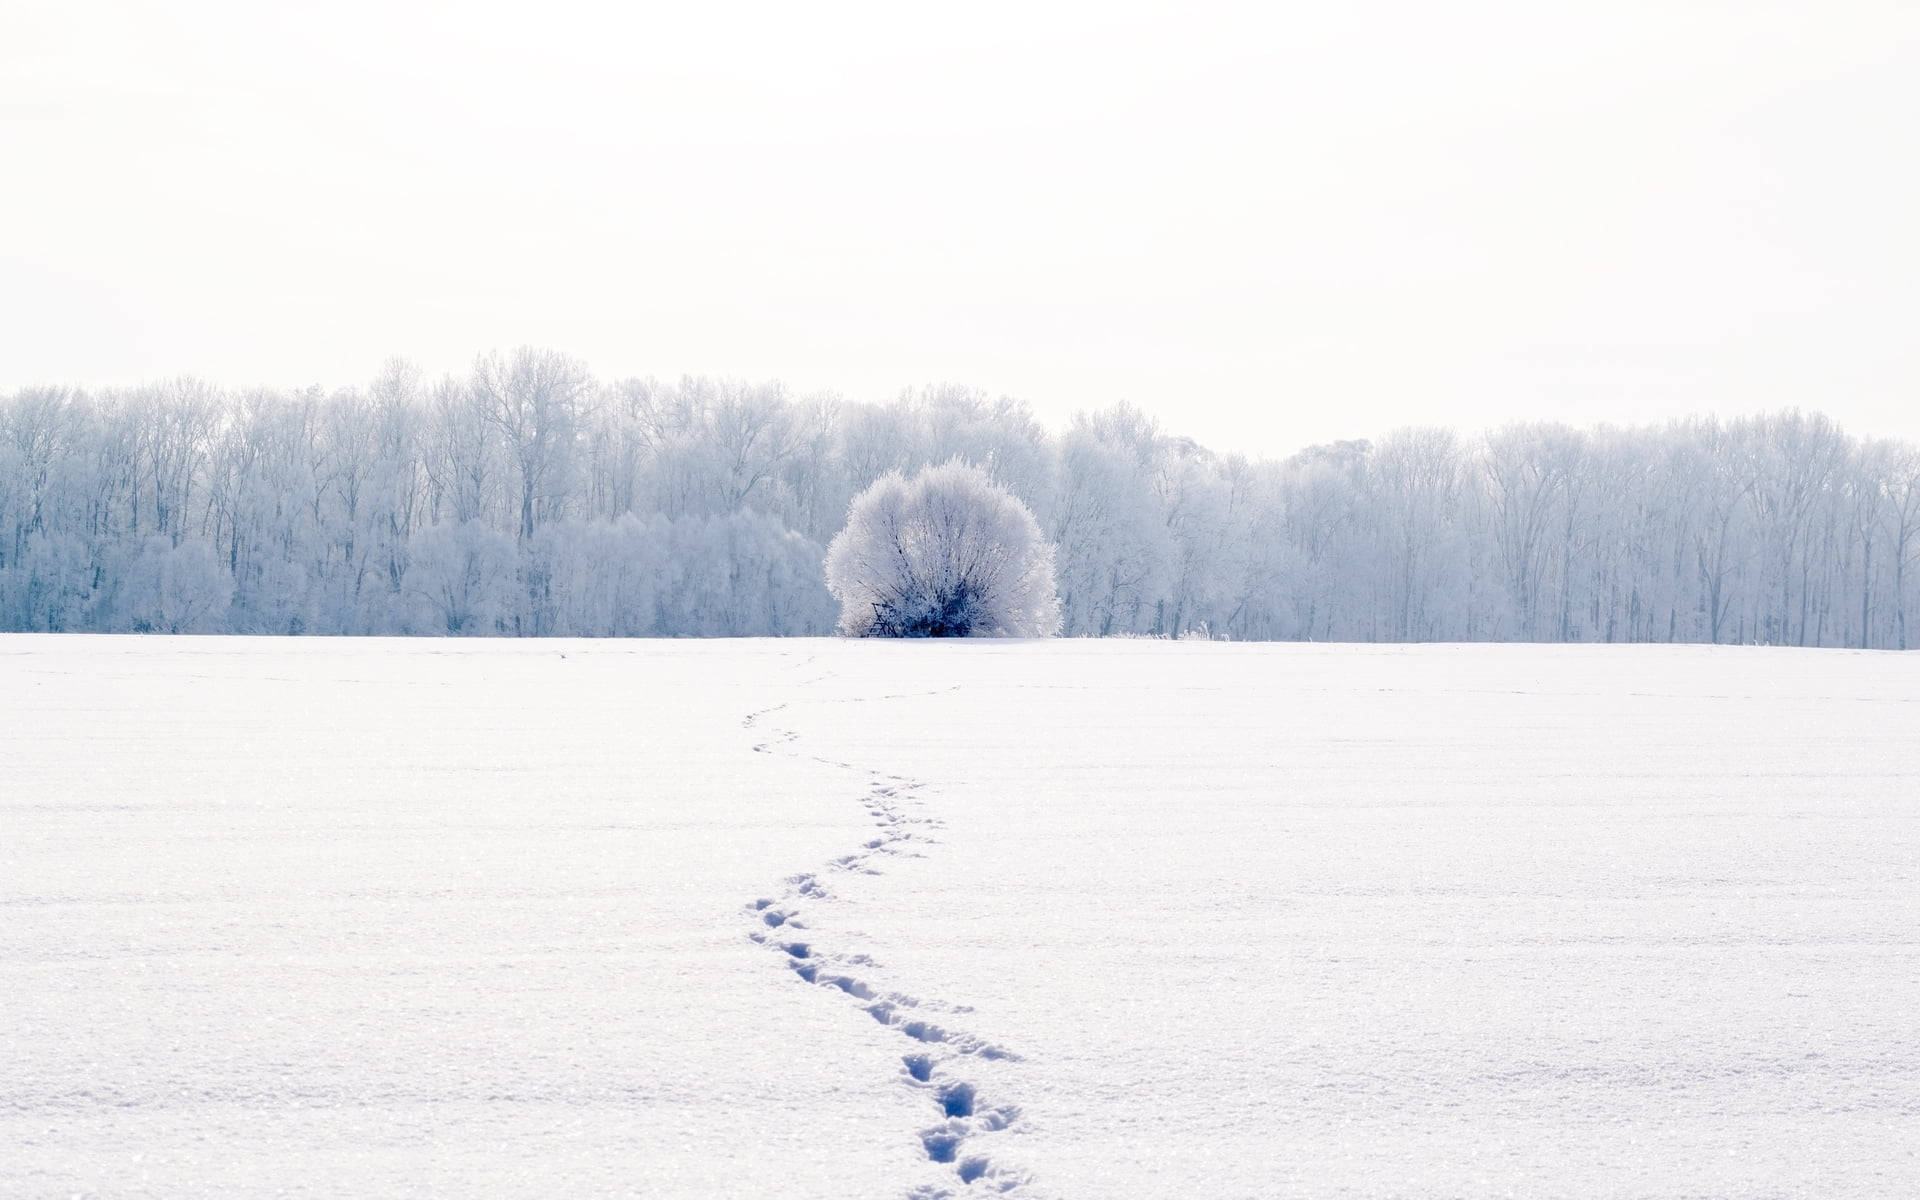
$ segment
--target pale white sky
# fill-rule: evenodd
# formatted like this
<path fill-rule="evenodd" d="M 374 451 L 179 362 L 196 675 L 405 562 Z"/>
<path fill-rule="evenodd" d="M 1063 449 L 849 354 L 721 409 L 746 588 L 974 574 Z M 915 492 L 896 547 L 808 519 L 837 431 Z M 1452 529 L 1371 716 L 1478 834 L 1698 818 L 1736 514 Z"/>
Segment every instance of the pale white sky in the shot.
<path fill-rule="evenodd" d="M 1904 2 L 1511 2 L 1177 5 L 612 4 L 0 1 L 0 389 L 43 380 L 108 384 L 189 372 L 230 384 L 362 383 L 394 352 L 437 372 L 463 369 L 478 350 L 533 342 L 581 355 L 599 375 L 725 373 L 878 401 L 911 384 L 951 380 L 1025 398 L 1049 421 L 1124 397 L 1215 447 L 1271 452 L 1418 422 L 1476 428 L 1519 417 L 1628 421 L 1796 405 L 1828 411 L 1856 432 L 1920 437 L 1920 4 Z"/>

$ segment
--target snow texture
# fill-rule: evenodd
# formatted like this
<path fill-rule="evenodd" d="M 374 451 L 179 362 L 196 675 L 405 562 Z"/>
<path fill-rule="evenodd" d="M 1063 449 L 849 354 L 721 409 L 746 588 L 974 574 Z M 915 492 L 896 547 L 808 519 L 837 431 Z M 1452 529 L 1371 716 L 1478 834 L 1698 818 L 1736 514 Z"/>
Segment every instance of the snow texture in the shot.
<path fill-rule="evenodd" d="M 0 1195 L 365 1194 L 887 1197 L 1902 1196 L 1920 1192 L 1920 825 L 1920 660 L 1898 654 L 1717 648 L 1256 646 L 1182 642 L 443 642 L 0 638 Z"/>

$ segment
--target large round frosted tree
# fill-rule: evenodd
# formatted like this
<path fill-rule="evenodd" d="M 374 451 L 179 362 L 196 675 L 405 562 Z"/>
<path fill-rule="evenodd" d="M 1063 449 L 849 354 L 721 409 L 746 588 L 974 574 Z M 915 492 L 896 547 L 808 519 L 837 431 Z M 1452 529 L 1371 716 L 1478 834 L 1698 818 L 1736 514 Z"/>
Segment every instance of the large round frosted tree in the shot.
<path fill-rule="evenodd" d="M 956 461 L 922 470 L 910 480 L 895 470 L 853 498 L 846 527 L 832 541 L 825 560 L 826 586 L 841 603 L 840 631 L 851 636 L 928 637 L 996 636 L 1037 637 L 1057 634 L 1061 622 L 1051 547 L 1027 507 L 977 468 Z"/>

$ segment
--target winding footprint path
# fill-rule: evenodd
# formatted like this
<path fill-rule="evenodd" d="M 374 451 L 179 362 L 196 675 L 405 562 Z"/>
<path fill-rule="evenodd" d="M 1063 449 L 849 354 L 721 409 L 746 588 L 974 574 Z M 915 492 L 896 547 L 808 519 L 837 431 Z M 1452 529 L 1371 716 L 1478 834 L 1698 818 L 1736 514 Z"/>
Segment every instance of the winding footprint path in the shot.
<path fill-rule="evenodd" d="M 987 1059 L 1019 1060 L 1017 1055 L 955 1027 L 948 1018 L 957 1010 L 933 1001 L 873 987 L 861 972 L 878 965 L 866 955 L 837 953 L 811 936 L 805 915 L 811 906 L 835 902 L 829 883 L 835 872 L 882 873 L 880 864 L 892 856 L 919 856 L 917 846 L 937 843 L 934 833 L 943 825 L 916 796 L 926 783 L 798 750 L 799 733 L 769 720 L 795 703 L 845 704 L 938 695 L 954 689 L 777 704 L 748 714 L 742 728 L 766 737 L 752 746 L 755 753 L 790 755 L 864 776 L 867 786 L 861 797 L 877 833 L 856 850 L 833 859 L 820 870 L 789 877 L 774 894 L 757 898 L 747 906 L 753 940 L 774 953 L 799 984 L 837 990 L 882 1026 L 914 1043 L 903 1056 L 899 1082 L 923 1092 L 938 1120 L 917 1135 L 929 1162 L 951 1166 L 958 1186 L 968 1193 L 1014 1194 L 1030 1181 L 1023 1175 L 995 1165 L 982 1144 L 989 1135 L 1009 1128 L 1019 1121 L 1019 1108 L 1009 1104 L 984 1105 L 976 1085 L 965 1077 L 968 1061 Z M 909 1200 L 940 1200 L 962 1194 L 947 1186 L 923 1185 L 908 1192 Z M 803 681 L 802 687 L 832 678 L 830 674 Z"/>

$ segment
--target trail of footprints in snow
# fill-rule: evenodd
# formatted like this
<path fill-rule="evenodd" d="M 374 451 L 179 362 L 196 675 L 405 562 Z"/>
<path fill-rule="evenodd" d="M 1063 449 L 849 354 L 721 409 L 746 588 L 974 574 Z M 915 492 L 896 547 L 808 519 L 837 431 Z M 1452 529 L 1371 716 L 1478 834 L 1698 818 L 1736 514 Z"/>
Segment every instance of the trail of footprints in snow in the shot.
<path fill-rule="evenodd" d="M 930 1162 L 951 1165 L 960 1183 L 972 1191 L 1012 1193 L 1028 1181 L 1023 1176 L 995 1166 L 987 1156 L 971 1151 L 976 1136 L 1006 1129 L 1019 1119 L 1019 1110 L 1010 1104 L 983 1106 L 975 1085 L 954 1073 L 969 1059 L 1018 1059 L 1012 1052 L 922 1016 L 925 1011 L 966 1012 L 896 992 L 880 993 L 857 974 L 857 969 L 875 965 L 867 956 L 828 953 L 808 938 L 802 904 L 831 898 L 818 872 L 789 877 L 780 895 L 755 899 L 748 908 L 755 922 L 752 939 L 778 954 L 797 979 L 808 985 L 835 988 L 860 1005 L 875 1021 L 915 1043 L 917 1048 L 901 1057 L 905 1082 L 927 1094 L 941 1120 L 919 1133 L 921 1145 Z M 916 781 L 793 750 L 798 732 L 779 728 L 752 748 L 759 753 L 783 752 L 868 776 L 871 784 L 864 800 L 879 832 L 860 849 L 832 860 L 827 869 L 880 875 L 877 863 L 890 856 L 919 856 L 912 843 L 934 841 L 927 833 L 941 824 L 937 818 L 908 811 L 911 795 L 924 786 Z M 946 1187 L 924 1186 L 909 1193 L 909 1200 L 938 1200 L 956 1194 Z M 745 728 L 758 731 L 764 718 L 787 707 L 784 703 L 751 713 L 742 721 Z"/>

